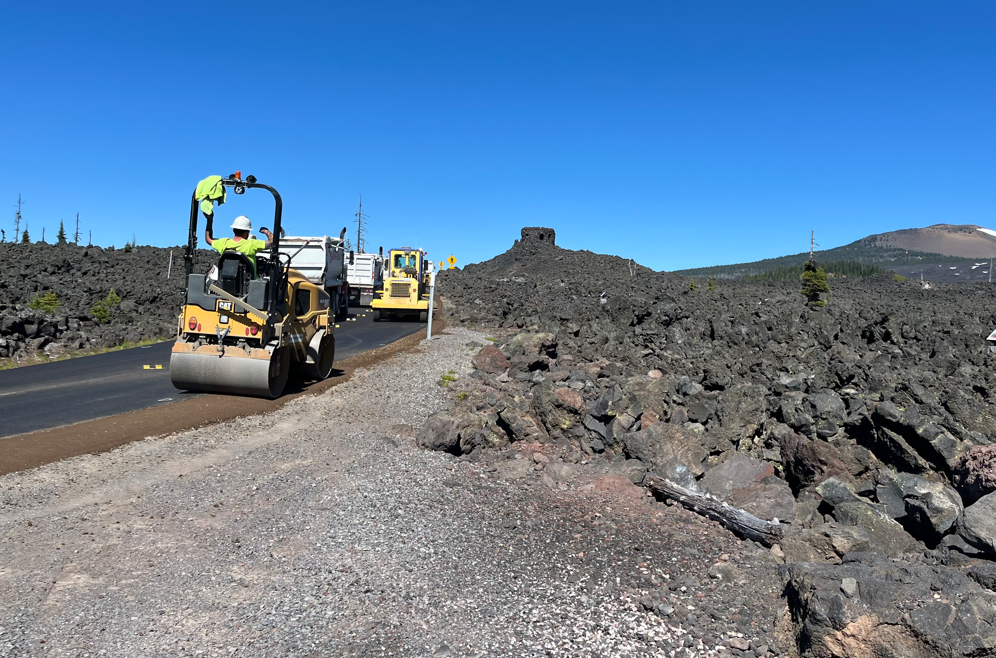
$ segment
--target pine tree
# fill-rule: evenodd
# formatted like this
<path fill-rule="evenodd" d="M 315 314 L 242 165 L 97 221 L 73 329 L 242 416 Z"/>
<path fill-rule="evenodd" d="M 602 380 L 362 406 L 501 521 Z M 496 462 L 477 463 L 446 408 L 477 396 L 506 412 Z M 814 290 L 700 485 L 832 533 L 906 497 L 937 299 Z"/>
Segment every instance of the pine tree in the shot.
<path fill-rule="evenodd" d="M 807 297 L 807 303 L 813 307 L 821 307 L 826 305 L 826 301 L 821 298 L 821 294 L 826 293 L 830 291 L 827 281 L 827 276 L 825 271 L 819 267 L 815 259 L 810 259 L 805 263 L 802 275 L 803 286 L 800 292 Z"/>
<path fill-rule="evenodd" d="M 28 229 L 26 224 L 26 227 L 23 233 L 21 241 L 22 244 L 30 244 L 30 239 Z"/>
<path fill-rule="evenodd" d="M 60 227 L 59 231 L 57 235 L 57 244 L 67 244 L 67 240 L 66 235 L 64 228 L 64 222 L 60 219 Z"/>

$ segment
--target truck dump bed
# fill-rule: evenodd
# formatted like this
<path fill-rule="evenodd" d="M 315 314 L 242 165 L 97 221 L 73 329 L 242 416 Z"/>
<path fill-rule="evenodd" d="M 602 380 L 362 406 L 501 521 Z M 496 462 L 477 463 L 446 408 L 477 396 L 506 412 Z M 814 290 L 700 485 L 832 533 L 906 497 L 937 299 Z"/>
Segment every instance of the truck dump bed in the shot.
<path fill-rule="evenodd" d="M 383 257 L 377 254 L 365 253 L 355 253 L 353 257 L 353 261 L 347 268 L 347 278 L 350 288 L 350 293 L 354 303 L 361 305 L 369 305 L 373 298 L 374 294 L 383 284 Z"/>
<path fill-rule="evenodd" d="M 311 282 L 326 288 L 334 288 L 341 285 L 345 256 L 340 239 L 327 236 L 309 237 L 288 236 L 281 239 L 281 251 L 293 256 L 290 267 L 299 272 Z M 266 251 L 263 255 L 270 256 Z"/>

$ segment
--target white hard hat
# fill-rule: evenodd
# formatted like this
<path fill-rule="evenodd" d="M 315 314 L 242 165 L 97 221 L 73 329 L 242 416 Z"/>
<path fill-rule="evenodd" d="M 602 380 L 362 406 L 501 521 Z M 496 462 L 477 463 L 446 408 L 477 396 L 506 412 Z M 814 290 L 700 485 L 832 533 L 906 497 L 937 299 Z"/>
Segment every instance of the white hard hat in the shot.
<path fill-rule="evenodd" d="M 235 218 L 234 222 L 231 226 L 232 229 L 243 230 L 247 231 L 252 229 L 251 222 L 249 218 L 243 215 Z"/>

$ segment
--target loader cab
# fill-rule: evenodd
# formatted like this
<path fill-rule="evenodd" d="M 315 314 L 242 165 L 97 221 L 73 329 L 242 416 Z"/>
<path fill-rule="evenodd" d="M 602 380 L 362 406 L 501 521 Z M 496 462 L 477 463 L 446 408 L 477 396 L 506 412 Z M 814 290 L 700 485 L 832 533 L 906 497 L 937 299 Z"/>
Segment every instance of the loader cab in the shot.
<path fill-rule="evenodd" d="M 390 274 L 390 278 L 412 278 L 418 280 L 422 279 L 423 264 L 422 251 L 406 247 L 394 249 L 389 251 Z"/>

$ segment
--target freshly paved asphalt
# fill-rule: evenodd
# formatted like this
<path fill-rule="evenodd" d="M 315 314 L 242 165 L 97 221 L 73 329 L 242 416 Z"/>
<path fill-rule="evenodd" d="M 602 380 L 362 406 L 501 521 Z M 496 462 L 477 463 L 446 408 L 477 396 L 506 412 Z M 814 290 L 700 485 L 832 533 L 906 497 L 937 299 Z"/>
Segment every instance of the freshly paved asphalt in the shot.
<path fill-rule="evenodd" d="M 173 341 L 159 344 L 46 364 L 0 371 L 0 438 L 57 427 L 165 404 L 199 395 L 180 391 L 173 387 L 169 375 L 169 362 Z M 361 308 L 351 308 L 350 319 L 340 321 L 336 330 L 336 362 L 388 344 L 425 328 L 425 324 L 414 322 L 389 322 L 373 323 L 371 311 Z"/>

